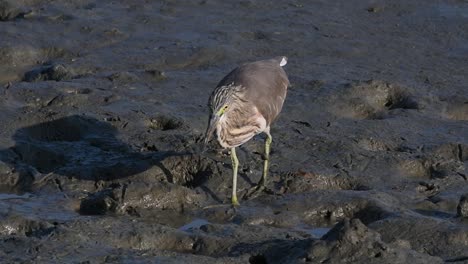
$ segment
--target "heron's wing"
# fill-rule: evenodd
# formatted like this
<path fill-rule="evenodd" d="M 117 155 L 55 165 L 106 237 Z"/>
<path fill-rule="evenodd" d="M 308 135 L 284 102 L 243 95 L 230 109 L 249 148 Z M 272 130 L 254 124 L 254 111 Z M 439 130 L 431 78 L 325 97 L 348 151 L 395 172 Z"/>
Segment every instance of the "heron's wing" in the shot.
<path fill-rule="evenodd" d="M 289 85 L 288 77 L 283 69 L 276 60 L 266 60 L 247 64 L 245 64 L 234 71 L 232 77 L 235 83 L 244 87 L 245 87 L 245 99 L 254 104 L 266 120 L 268 125 L 274 120 L 281 110 L 286 96 L 287 88 Z"/>

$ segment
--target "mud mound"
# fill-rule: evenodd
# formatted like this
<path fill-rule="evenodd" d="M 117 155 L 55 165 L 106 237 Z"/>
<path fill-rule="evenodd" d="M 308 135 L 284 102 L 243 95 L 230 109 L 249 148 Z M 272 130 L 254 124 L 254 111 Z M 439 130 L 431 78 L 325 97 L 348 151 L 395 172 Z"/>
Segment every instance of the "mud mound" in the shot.
<path fill-rule="evenodd" d="M 13 20 L 20 17 L 24 15 L 24 13 L 19 6 L 14 3 L 14 1 L 2 0 L 0 2 L 0 21 L 8 21 Z"/>
<path fill-rule="evenodd" d="M 135 182 L 124 182 L 121 184 L 111 184 L 110 187 L 95 193 L 91 193 L 81 201 L 79 210 L 80 214 L 87 215 L 124 214 L 139 217 L 139 216 L 151 214 L 151 210 L 159 209 L 166 210 L 170 209 L 183 211 L 189 208 L 198 207 L 212 201 L 206 194 L 181 186 L 164 182 L 155 182 L 150 184 L 145 181 L 137 181 Z"/>
<path fill-rule="evenodd" d="M 318 174 L 307 172 L 299 172 L 295 173 L 286 173 L 281 175 L 280 180 L 277 184 L 278 188 L 280 189 L 280 193 L 301 193 L 310 191 L 315 190 L 366 190 L 370 189 L 362 183 L 360 183 L 358 179 L 343 175 L 328 175 Z"/>
<path fill-rule="evenodd" d="M 428 179 L 432 178 L 432 174 L 433 172 L 430 161 L 418 159 L 412 159 L 410 160 L 406 160 L 401 163 L 400 168 L 401 173 L 406 176 L 414 178 Z"/>
<path fill-rule="evenodd" d="M 106 188 L 95 193 L 91 193 L 85 198 L 81 202 L 79 210 L 81 214 L 90 215 L 111 214 L 115 213 L 120 214 L 140 215 L 148 213 L 147 211 L 151 209 L 174 209 L 181 210 L 194 206 L 199 207 L 209 202 L 213 202 L 207 193 L 205 192 L 204 183 L 210 180 L 212 176 L 218 173 L 218 169 L 215 163 L 211 160 L 197 155 L 169 154 L 161 160 L 155 160 L 152 165 L 154 169 L 148 170 L 149 174 L 143 169 L 141 173 L 135 172 L 125 172 L 124 175 L 132 175 L 127 179 L 120 177 L 113 177 L 103 178 L 101 172 L 99 180 L 108 180 L 108 183 L 103 183 Z M 110 175 L 118 175 L 126 168 L 121 168 Z M 115 179 L 119 179 L 119 183 L 116 183 Z"/>
<path fill-rule="evenodd" d="M 320 240 L 283 240 L 269 241 L 262 243 L 256 245 L 255 253 L 249 259 L 250 263 L 321 263 L 325 262 L 334 263 L 397 263 L 410 261 L 416 263 L 443 263 L 442 259 L 435 257 L 428 256 L 412 250 L 406 241 L 400 241 L 390 244 L 383 241 L 379 233 L 368 228 L 356 219 L 351 220 L 347 219 L 338 224 L 331 230 Z M 283 254 L 287 252 L 290 254 Z"/>
<path fill-rule="evenodd" d="M 399 171 L 404 177 L 426 179 L 432 179 L 443 178 L 453 176 L 465 178 L 465 153 L 464 155 L 465 148 L 464 144 L 447 143 L 441 145 L 429 146 L 424 149 L 423 154 L 412 158 L 402 160 L 399 164 Z"/>
<path fill-rule="evenodd" d="M 320 242 L 313 245 L 309 250 L 308 259 L 313 262 L 327 260 L 331 262 L 354 263 L 396 263 L 401 262 L 422 263 L 444 263 L 440 258 L 427 256 L 413 250 L 402 241 L 392 244 L 388 244 L 382 241 L 380 234 L 368 228 L 358 220 L 354 219 L 350 221 L 346 220 L 336 226 L 329 232 L 325 235 L 323 239 L 326 243 Z"/>
<path fill-rule="evenodd" d="M 359 119 L 381 119 L 385 117 L 391 109 L 417 109 L 418 105 L 412 98 L 407 90 L 399 86 L 382 81 L 372 80 L 363 82 L 358 82 L 347 84 L 339 96 L 337 96 L 336 103 L 337 105 L 334 111 L 341 116 Z"/>
<path fill-rule="evenodd" d="M 25 73 L 23 81 L 29 82 L 46 81 L 51 80 L 58 81 L 67 80 L 71 79 L 75 75 L 72 69 L 62 64 L 55 64 L 51 65 L 45 65 L 38 68 Z"/>
<path fill-rule="evenodd" d="M 445 117 L 452 120 L 468 120 L 468 101 L 466 98 L 454 97 L 456 98 L 451 98 L 447 99 L 447 101 L 444 108 L 445 108 L 443 112 Z"/>
<path fill-rule="evenodd" d="M 371 224 L 370 227 L 379 232 L 382 236 L 383 242 L 392 243 L 399 239 L 409 241 L 413 249 L 417 251 L 440 256 L 447 260 L 454 259 L 467 255 L 466 241 L 468 234 L 465 228 L 455 226 L 448 221 L 441 221 L 433 217 L 426 217 L 420 218 L 409 217 L 405 218 L 392 218 L 379 221 Z"/>

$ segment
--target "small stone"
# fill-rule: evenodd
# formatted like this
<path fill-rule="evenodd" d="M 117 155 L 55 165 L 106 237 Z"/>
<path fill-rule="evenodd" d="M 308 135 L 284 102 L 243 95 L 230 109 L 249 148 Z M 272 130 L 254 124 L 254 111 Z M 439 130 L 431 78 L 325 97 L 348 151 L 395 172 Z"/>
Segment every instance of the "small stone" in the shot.
<path fill-rule="evenodd" d="M 370 13 L 376 13 L 380 11 L 381 10 L 377 7 L 371 7 L 367 8 L 367 11 Z"/>
<path fill-rule="evenodd" d="M 457 216 L 465 218 L 468 218 L 468 194 L 465 194 L 461 196 L 459 203 L 457 207 Z"/>
<path fill-rule="evenodd" d="M 159 70 L 153 69 L 149 70 L 146 70 L 145 72 L 150 75 L 153 79 L 157 81 L 161 81 L 167 79 L 165 72 Z"/>

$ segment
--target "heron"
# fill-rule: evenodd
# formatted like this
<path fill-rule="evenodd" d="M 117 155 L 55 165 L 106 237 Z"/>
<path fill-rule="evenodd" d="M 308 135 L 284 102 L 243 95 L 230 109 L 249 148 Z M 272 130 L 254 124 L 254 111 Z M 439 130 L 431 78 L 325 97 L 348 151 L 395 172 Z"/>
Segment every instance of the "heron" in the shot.
<path fill-rule="evenodd" d="M 280 112 L 286 97 L 289 81 L 286 73 L 283 68 L 287 63 L 287 57 L 280 56 L 270 59 L 257 61 L 243 64 L 228 73 L 218 84 L 209 98 L 210 116 L 204 142 L 206 147 L 216 129 L 217 140 L 223 149 L 229 149 L 232 163 L 233 174 L 231 203 L 235 206 L 239 205 L 237 194 L 237 177 L 239 161 L 236 154 L 236 147 L 245 143 L 258 134 L 266 133 L 263 173 L 258 184 L 247 192 L 247 197 L 266 189 L 270 157 L 270 148 L 272 141 L 272 137 L 270 133 L 270 126 Z"/>

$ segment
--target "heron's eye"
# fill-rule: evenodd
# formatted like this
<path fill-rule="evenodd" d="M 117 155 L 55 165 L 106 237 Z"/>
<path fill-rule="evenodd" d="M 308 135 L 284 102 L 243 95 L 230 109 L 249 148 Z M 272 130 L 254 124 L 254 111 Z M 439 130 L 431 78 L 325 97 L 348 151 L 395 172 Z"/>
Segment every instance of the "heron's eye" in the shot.
<path fill-rule="evenodd" d="M 228 107 L 228 105 L 224 105 L 217 113 L 218 116 L 222 116 L 227 109 Z"/>

